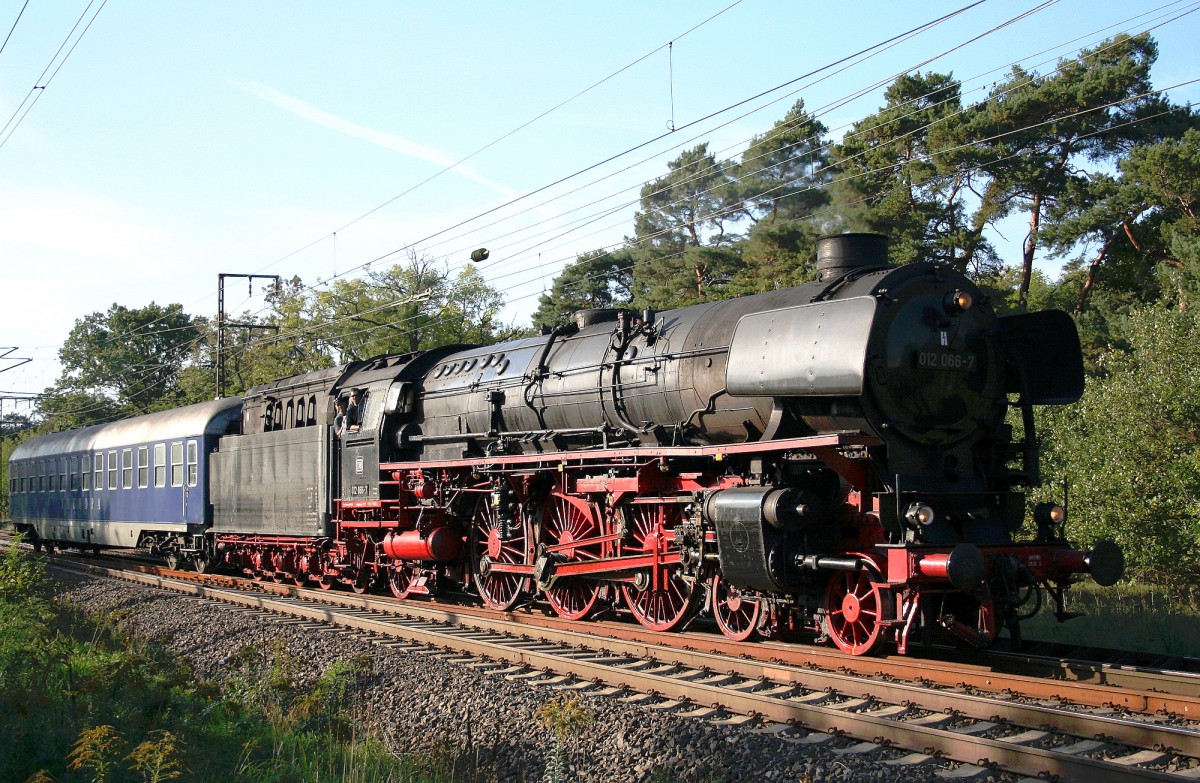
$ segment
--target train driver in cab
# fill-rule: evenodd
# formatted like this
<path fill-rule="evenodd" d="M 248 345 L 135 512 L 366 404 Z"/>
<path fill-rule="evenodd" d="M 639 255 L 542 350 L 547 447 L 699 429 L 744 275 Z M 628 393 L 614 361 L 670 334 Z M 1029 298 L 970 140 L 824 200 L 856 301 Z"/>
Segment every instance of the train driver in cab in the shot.
<path fill-rule="evenodd" d="M 346 409 L 345 417 L 346 427 L 350 432 L 355 432 L 359 430 L 361 419 L 361 411 L 362 395 L 360 389 L 354 388 L 350 391 L 349 403 Z"/>
<path fill-rule="evenodd" d="M 335 413 L 334 420 L 334 433 L 337 438 L 341 438 L 345 432 L 347 426 L 346 415 L 347 407 L 345 399 L 339 397 L 335 399 L 334 404 Z"/>

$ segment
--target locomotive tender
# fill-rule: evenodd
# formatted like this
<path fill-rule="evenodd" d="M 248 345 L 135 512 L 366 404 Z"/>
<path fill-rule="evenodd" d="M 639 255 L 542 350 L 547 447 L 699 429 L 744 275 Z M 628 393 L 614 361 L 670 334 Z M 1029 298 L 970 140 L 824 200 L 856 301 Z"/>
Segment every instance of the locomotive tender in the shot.
<path fill-rule="evenodd" d="M 703 611 L 735 640 L 807 627 L 849 653 L 864 654 L 888 638 L 904 653 L 911 641 L 941 636 L 982 647 L 1038 610 L 1048 594 L 1064 620 L 1064 592 L 1083 573 L 1108 586 L 1123 574 L 1122 552 L 1108 541 L 1081 552 L 1063 538 L 1064 510 L 1049 503 L 1035 509 L 1030 540 L 1015 540 L 1027 521 L 1024 488 L 1040 482 L 1033 406 L 1075 402 L 1083 391 L 1079 340 L 1069 315 L 1055 311 L 997 317 L 979 288 L 953 269 L 922 263 L 891 267 L 881 235 L 845 234 L 820 240 L 816 283 L 661 313 L 593 309 L 540 336 L 485 347 L 457 346 L 383 357 L 283 379 L 248 390 L 228 435 L 199 441 L 208 500 L 202 525 L 133 528 L 138 541 L 201 569 L 220 563 L 260 577 L 365 591 L 384 581 L 398 598 L 466 587 L 497 611 L 535 602 L 570 620 L 625 610 L 648 629 L 675 630 Z M 14 520 L 48 544 L 134 544 L 99 531 L 125 523 L 108 510 L 123 491 L 150 502 L 149 487 L 127 483 L 115 494 L 82 484 L 45 465 L 64 457 L 69 476 L 91 452 L 136 452 L 135 470 L 159 471 L 160 436 L 153 416 L 30 440 L 13 453 Z M 355 388 L 364 399 L 344 432 L 333 430 L 333 402 Z M 195 429 L 217 402 L 174 411 Z M 138 423 L 127 450 L 114 429 Z M 1010 408 L 1020 412 L 1022 436 L 1005 421 Z"/>

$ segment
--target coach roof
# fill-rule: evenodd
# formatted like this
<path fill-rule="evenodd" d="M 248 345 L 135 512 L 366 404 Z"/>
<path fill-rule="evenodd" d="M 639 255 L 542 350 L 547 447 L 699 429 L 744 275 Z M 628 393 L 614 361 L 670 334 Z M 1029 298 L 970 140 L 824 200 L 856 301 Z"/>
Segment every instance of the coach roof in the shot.
<path fill-rule="evenodd" d="M 106 449 L 172 439 L 225 434 L 230 423 L 239 420 L 242 397 L 229 397 L 217 400 L 149 414 L 106 424 L 96 425 L 32 438 L 18 446 L 9 457 L 11 461 Z"/>

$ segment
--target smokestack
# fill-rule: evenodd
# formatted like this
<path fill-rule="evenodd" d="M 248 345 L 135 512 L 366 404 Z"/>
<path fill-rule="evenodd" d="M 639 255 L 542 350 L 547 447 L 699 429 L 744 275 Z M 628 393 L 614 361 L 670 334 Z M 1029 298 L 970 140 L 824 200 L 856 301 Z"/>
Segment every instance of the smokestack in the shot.
<path fill-rule="evenodd" d="M 847 233 L 819 238 L 817 242 L 817 264 L 818 280 L 822 282 L 830 281 L 856 269 L 877 268 L 884 268 L 888 267 L 887 245 L 888 239 L 885 235 L 873 233 Z"/>

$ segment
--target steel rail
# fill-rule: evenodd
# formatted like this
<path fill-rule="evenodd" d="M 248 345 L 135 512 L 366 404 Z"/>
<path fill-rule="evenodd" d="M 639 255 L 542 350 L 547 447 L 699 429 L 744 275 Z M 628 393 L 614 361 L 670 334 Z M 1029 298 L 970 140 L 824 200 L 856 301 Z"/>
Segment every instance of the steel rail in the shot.
<path fill-rule="evenodd" d="M 963 661 L 960 653 L 937 650 L 942 658 L 863 657 L 820 646 L 764 641 L 736 642 L 716 634 L 689 632 L 659 632 L 624 623 L 590 622 L 586 634 L 590 639 L 605 639 L 612 645 L 640 644 L 665 648 L 659 655 L 689 666 L 692 653 L 745 657 L 798 667 L 819 667 L 871 677 L 885 677 L 995 693 L 1017 694 L 1037 700 L 1060 701 L 1069 694 L 1070 702 L 1083 706 L 1121 709 L 1135 714 L 1177 716 L 1183 719 L 1200 720 L 1200 678 L 1196 674 L 1158 671 L 1141 667 L 1097 664 L 1023 654 L 975 652 L 979 660 Z M 395 600 L 389 597 L 311 590 L 321 600 L 352 606 L 402 612 L 436 621 L 468 622 L 510 633 L 514 624 L 537 629 L 538 634 L 549 635 L 578 633 L 579 623 L 552 616 L 513 611 L 501 614 L 479 607 Z M 302 588 L 217 574 L 198 575 L 179 571 L 180 576 L 232 585 L 251 583 L 263 591 L 295 594 Z M 164 572 L 162 568 L 146 567 L 148 573 Z M 1029 671 L 1048 673 L 1042 675 L 1023 673 Z"/>
<path fill-rule="evenodd" d="M 714 655 L 795 667 L 804 671 L 815 665 L 830 670 L 842 670 L 869 677 L 888 677 L 952 687 L 964 686 L 984 692 L 1020 694 L 1029 698 L 1058 701 L 1069 695 L 1071 702 L 1088 707 L 1115 707 L 1143 715 L 1171 715 L 1200 720 L 1200 698 L 1163 691 L 1177 682 L 1173 679 L 1142 672 L 1137 681 L 1148 683 L 1159 690 L 1137 690 L 1108 683 L 1079 680 L 1067 681 L 998 671 L 986 665 L 943 662 L 894 656 L 887 658 L 863 658 L 820 647 L 769 642 L 735 642 L 717 634 L 657 632 L 636 625 L 591 623 L 587 632 L 579 632 L 579 623 L 517 612 L 497 613 L 478 608 L 408 601 L 399 602 L 389 598 L 327 591 L 310 591 L 322 601 L 363 608 L 404 613 L 434 621 L 450 620 L 502 632 L 513 632 L 513 625 L 523 626 L 549 639 L 586 639 L 591 647 L 603 643 L 608 649 L 634 655 L 649 655 L 694 667 Z M 266 584 L 261 587 L 283 593 L 296 593 L 300 588 Z"/>
<path fill-rule="evenodd" d="M 892 744 L 984 767 L 998 767 L 1020 774 L 1099 783 L 1130 781 L 1180 781 L 1184 777 L 1105 760 L 1082 757 L 1059 751 L 1027 747 L 1000 739 L 992 739 L 830 706 L 763 693 L 748 692 L 668 676 L 657 666 L 651 672 L 604 664 L 602 658 L 567 656 L 555 649 L 545 649 L 547 641 L 513 640 L 468 629 L 465 635 L 421 623 L 402 623 L 393 613 L 366 609 L 341 610 L 238 590 L 214 588 L 157 576 L 84 566 L 88 570 L 199 597 L 215 599 L 263 611 L 287 614 L 373 633 L 391 636 L 561 675 L 587 679 L 613 687 L 635 689 L 686 702 L 698 702 L 731 712 L 757 715 L 776 722 L 856 737 L 878 744 Z M 963 703 L 963 694 L 953 694 L 956 703 Z"/>

